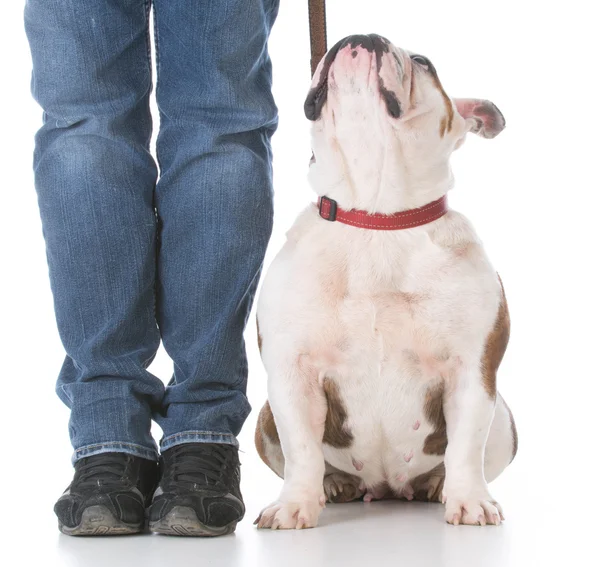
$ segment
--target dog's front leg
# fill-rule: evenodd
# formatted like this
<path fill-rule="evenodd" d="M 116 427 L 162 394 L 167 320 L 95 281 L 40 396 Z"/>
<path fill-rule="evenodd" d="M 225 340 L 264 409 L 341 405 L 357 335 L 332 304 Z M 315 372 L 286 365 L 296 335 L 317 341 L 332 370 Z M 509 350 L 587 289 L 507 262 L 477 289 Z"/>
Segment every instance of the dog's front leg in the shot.
<path fill-rule="evenodd" d="M 485 388 L 479 365 L 475 364 L 470 370 L 464 367 L 458 372 L 456 384 L 447 390 L 444 402 L 444 412 L 447 425 L 448 444 L 445 455 L 446 476 L 443 493 L 443 500 L 446 505 L 445 520 L 456 525 L 460 523 L 474 525 L 499 524 L 503 518 L 500 506 L 490 495 L 484 475 L 484 453 L 490 427 L 494 415 L 495 395 L 492 399 Z"/>
<path fill-rule="evenodd" d="M 327 407 L 322 387 L 318 384 L 317 377 L 296 367 L 283 372 L 269 375 L 269 400 L 275 420 L 285 460 L 284 483 L 278 500 L 267 507 L 261 512 L 256 522 L 259 528 L 286 529 L 298 529 L 315 527 L 325 502 L 323 483 L 325 468 L 322 444 Z"/>

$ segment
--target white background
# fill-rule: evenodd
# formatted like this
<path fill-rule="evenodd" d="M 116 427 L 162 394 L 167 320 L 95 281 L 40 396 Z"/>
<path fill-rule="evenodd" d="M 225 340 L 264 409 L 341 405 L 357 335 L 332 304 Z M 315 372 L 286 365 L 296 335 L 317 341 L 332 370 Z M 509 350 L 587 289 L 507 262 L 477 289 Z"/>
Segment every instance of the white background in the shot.
<path fill-rule="evenodd" d="M 508 128 L 494 141 L 472 137 L 452 160 L 457 183 L 450 196 L 451 206 L 465 213 L 474 222 L 504 282 L 512 318 L 511 342 L 499 375 L 500 389 L 514 412 L 520 437 L 519 455 L 492 488 L 493 495 L 503 504 L 508 519 L 501 528 L 446 527 L 441 506 L 392 502 L 328 507 L 317 530 L 294 533 L 256 532 L 250 521 L 276 495 L 280 482 L 257 458 L 252 439 L 257 413 L 265 398 L 266 377 L 257 352 L 254 324 L 247 331 L 250 366 L 249 397 L 254 409 L 240 437 L 248 514 L 235 535 L 215 541 L 173 539 L 149 536 L 105 540 L 73 539 L 58 535 L 51 507 L 71 478 L 68 412 L 54 394 L 54 383 L 64 355 L 55 327 L 42 234 L 31 170 L 33 135 L 41 121 L 41 111 L 29 96 L 30 58 L 22 23 L 23 0 L 4 2 L 0 24 L 0 159 L 2 174 L 0 233 L 1 432 L 0 561 L 6 565 L 126 565 L 132 560 L 142 564 L 281 565 L 369 565 L 375 562 L 418 565 L 600 565 L 595 545 L 600 533 L 598 508 L 599 330 L 598 224 L 600 142 L 597 18 L 591 0 L 448 1 L 332 0 L 328 1 L 329 44 L 350 33 L 380 33 L 401 46 L 426 55 L 434 62 L 446 90 L 453 96 L 490 98 L 504 112 Z M 309 82 L 309 51 L 305 0 L 283 0 L 271 43 L 276 96 L 282 121 L 274 139 L 276 220 L 266 266 L 282 244 L 286 230 L 313 195 L 305 180 L 310 147 L 302 105 Z M 162 352 L 150 369 L 166 381 L 171 374 L 171 364 Z"/>

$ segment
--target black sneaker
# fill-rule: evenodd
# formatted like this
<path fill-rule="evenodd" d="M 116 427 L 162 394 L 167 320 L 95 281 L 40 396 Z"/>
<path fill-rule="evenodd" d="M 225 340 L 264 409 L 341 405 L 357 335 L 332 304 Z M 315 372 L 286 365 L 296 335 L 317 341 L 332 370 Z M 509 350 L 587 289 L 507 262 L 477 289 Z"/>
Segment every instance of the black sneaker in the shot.
<path fill-rule="evenodd" d="M 149 503 L 158 479 L 158 463 L 123 453 L 110 452 L 80 459 L 75 464 L 75 474 L 71 484 L 55 505 L 54 509 L 59 521 L 59 530 L 66 535 L 115 535 L 139 533 L 145 528 L 145 508 Z"/>
<path fill-rule="evenodd" d="M 218 536 L 232 533 L 244 515 L 245 510 L 240 489 L 240 466 L 237 450 L 234 446 L 223 444 L 185 443 L 164 451 L 161 459 L 162 477 L 149 510 L 149 527 L 152 532 L 169 535 L 196 536 Z"/>

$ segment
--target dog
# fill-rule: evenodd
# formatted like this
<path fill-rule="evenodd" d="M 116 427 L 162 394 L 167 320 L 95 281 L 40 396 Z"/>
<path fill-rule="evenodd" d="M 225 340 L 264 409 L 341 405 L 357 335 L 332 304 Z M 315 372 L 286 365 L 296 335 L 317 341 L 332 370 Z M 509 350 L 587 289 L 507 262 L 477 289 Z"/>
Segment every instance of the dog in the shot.
<path fill-rule="evenodd" d="M 254 440 L 262 460 L 285 481 L 278 499 L 259 513 L 258 528 L 295 529 L 315 527 L 324 503 L 391 498 L 445 502 L 445 520 L 450 524 L 499 525 L 505 517 L 487 487 L 511 462 L 517 450 L 517 434 L 511 411 L 496 389 L 496 374 L 508 343 L 510 322 L 503 286 L 470 222 L 461 213 L 448 209 L 446 195 L 454 183 L 448 159 L 470 132 L 492 139 L 504 129 L 505 121 L 497 106 L 486 100 L 449 98 L 428 58 L 397 47 L 383 37 L 374 34 L 350 36 L 337 43 L 318 64 L 305 105 L 305 114 L 312 123 L 312 150 L 308 179 L 320 198 L 300 214 L 265 277 L 257 307 L 259 346 L 268 377 L 268 401 L 260 412 Z"/>

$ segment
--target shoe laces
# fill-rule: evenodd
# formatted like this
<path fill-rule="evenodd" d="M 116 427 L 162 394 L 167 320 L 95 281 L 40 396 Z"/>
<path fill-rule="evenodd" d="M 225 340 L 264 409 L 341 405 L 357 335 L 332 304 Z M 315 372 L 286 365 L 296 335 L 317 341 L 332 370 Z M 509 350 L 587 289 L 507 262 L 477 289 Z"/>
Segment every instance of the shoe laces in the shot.
<path fill-rule="evenodd" d="M 170 474 L 175 482 L 209 485 L 227 485 L 234 471 L 234 467 L 238 464 L 237 455 L 234 447 L 220 444 L 183 444 L 176 446 L 169 450 L 168 461 L 167 465 L 170 470 Z"/>
<path fill-rule="evenodd" d="M 119 453 L 108 453 L 86 458 L 82 464 L 77 469 L 77 484 L 80 486 L 92 485 L 113 486 L 121 486 L 129 481 L 127 474 L 126 475 L 130 459 L 127 455 Z"/>

